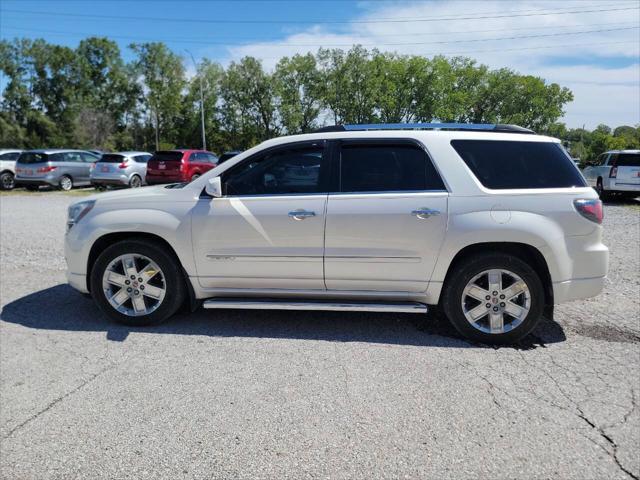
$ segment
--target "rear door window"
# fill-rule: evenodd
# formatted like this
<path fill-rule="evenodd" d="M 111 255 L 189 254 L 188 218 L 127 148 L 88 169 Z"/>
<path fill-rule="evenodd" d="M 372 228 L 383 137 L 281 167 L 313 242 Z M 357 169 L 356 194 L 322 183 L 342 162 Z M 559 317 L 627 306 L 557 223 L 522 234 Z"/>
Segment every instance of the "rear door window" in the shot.
<path fill-rule="evenodd" d="M 446 189 L 439 175 L 424 150 L 415 145 L 403 144 L 346 144 L 341 147 L 339 166 L 339 192 L 392 192 L 442 190 Z"/>
<path fill-rule="evenodd" d="M 64 160 L 62 161 L 69 162 L 82 162 L 82 158 L 79 152 L 68 152 L 64 154 Z"/>
<path fill-rule="evenodd" d="M 616 166 L 620 167 L 629 166 L 637 167 L 640 166 L 640 153 L 621 153 L 617 155 Z"/>
<path fill-rule="evenodd" d="M 570 159 L 558 144 L 549 142 L 505 141 L 487 140 L 454 140 L 450 143 L 476 177 L 486 188 L 495 189 L 533 189 L 579 187 L 586 186 L 584 179 Z"/>

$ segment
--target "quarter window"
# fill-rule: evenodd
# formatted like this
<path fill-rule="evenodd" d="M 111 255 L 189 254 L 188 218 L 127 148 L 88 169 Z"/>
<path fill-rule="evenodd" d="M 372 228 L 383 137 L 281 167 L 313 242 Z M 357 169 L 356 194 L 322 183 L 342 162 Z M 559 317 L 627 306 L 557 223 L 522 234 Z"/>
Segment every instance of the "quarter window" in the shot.
<path fill-rule="evenodd" d="M 571 160 L 558 144 L 547 142 L 480 140 L 454 140 L 450 143 L 479 181 L 486 187 L 492 189 L 528 189 L 551 188 L 582 187 L 586 186 L 584 179 Z"/>
<path fill-rule="evenodd" d="M 340 192 L 384 192 L 439 190 L 446 190 L 443 182 L 425 152 L 419 147 L 412 145 L 362 144 L 364 145 L 343 145 L 341 149 L 340 162 Z"/>
<path fill-rule="evenodd" d="M 223 179 L 226 195 L 301 194 L 308 194 L 321 192 L 321 168 L 323 164 L 323 147 L 315 146 L 295 147 L 276 151 L 257 157 L 251 158 L 231 170 Z"/>

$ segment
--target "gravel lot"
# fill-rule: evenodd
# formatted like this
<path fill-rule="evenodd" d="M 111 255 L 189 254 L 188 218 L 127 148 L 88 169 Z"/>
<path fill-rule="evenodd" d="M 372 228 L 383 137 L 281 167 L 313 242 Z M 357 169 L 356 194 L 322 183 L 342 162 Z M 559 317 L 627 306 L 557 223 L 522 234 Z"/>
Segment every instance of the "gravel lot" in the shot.
<path fill-rule="evenodd" d="M 636 205 L 608 205 L 605 211 L 606 241 L 612 252 L 610 279 L 602 296 L 556 307 L 555 320 L 546 320 L 521 348 L 493 348 L 474 346 L 457 337 L 445 322 L 406 314 L 366 314 L 216 311 L 184 315 L 156 329 L 135 329 L 109 324 L 88 300 L 65 285 L 62 246 L 66 206 L 78 197 L 50 193 L 0 195 L 1 228 L 0 345 L 0 471 L 2 478 L 400 478 L 487 478 L 638 479 L 640 472 L 640 208 Z"/>

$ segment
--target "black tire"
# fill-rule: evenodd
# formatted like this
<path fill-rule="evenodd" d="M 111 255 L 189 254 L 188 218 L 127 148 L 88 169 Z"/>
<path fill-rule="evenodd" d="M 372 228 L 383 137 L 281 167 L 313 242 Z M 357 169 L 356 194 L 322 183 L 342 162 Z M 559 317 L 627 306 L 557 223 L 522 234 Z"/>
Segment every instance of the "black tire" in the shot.
<path fill-rule="evenodd" d="M 0 190 L 11 190 L 15 187 L 15 182 L 13 173 L 9 172 L 3 172 L 0 176 Z"/>
<path fill-rule="evenodd" d="M 185 299 L 186 290 L 180 264 L 173 254 L 160 244 L 152 241 L 131 239 L 118 242 L 106 248 L 97 259 L 91 271 L 91 294 L 101 311 L 108 317 L 116 322 L 132 326 L 145 326 L 158 324 L 166 320 L 178 311 Z M 110 263 L 118 257 L 127 254 L 134 254 L 143 255 L 154 261 L 160 268 L 164 277 L 166 293 L 160 305 L 148 315 L 136 316 L 130 316 L 118 311 L 110 304 L 103 287 L 103 275 Z"/>
<path fill-rule="evenodd" d="M 139 175 L 133 175 L 130 180 L 129 183 L 129 187 L 132 188 L 138 188 L 142 186 L 142 181 Z"/>
<path fill-rule="evenodd" d="M 68 191 L 72 190 L 73 186 L 73 182 L 70 176 L 66 175 L 63 175 L 60 179 L 58 185 L 59 189 L 64 191 Z"/>
<path fill-rule="evenodd" d="M 101 192 L 106 190 L 106 186 L 98 184 L 95 184 L 94 187 L 95 190 Z"/>
<path fill-rule="evenodd" d="M 191 177 L 190 181 L 193 181 L 200 177 L 200 174 L 198 173 L 196 173 Z"/>
<path fill-rule="evenodd" d="M 545 305 L 545 295 L 542 282 L 535 270 L 522 260 L 512 255 L 496 253 L 486 253 L 457 263 L 453 272 L 447 280 L 443 293 L 442 306 L 445 313 L 455 328 L 465 337 L 474 342 L 489 344 L 515 344 L 529 334 L 535 327 L 542 317 Z M 521 323 L 511 330 L 504 333 L 490 333 L 482 331 L 471 324 L 465 316 L 462 305 L 463 299 L 463 292 L 468 283 L 477 275 L 490 269 L 501 269 L 512 272 L 521 278 L 526 284 L 529 290 L 531 297 L 529 312 Z"/>
<path fill-rule="evenodd" d="M 598 194 L 600 199 L 603 200 L 608 199 L 610 195 L 606 192 L 603 186 L 603 182 L 601 178 L 598 178 L 595 189 Z"/>

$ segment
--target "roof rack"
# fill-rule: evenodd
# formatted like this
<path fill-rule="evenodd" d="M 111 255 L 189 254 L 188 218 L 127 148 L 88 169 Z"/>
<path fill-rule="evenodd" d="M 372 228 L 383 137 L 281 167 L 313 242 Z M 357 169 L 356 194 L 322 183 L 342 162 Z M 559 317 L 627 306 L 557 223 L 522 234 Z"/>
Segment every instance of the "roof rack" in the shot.
<path fill-rule="evenodd" d="M 318 133 L 329 132 L 352 131 L 383 130 L 462 130 L 508 133 L 515 133 L 536 134 L 533 130 L 515 125 L 501 124 L 480 124 L 458 123 L 381 123 L 377 124 L 352 124 L 329 126 L 314 131 Z"/>

